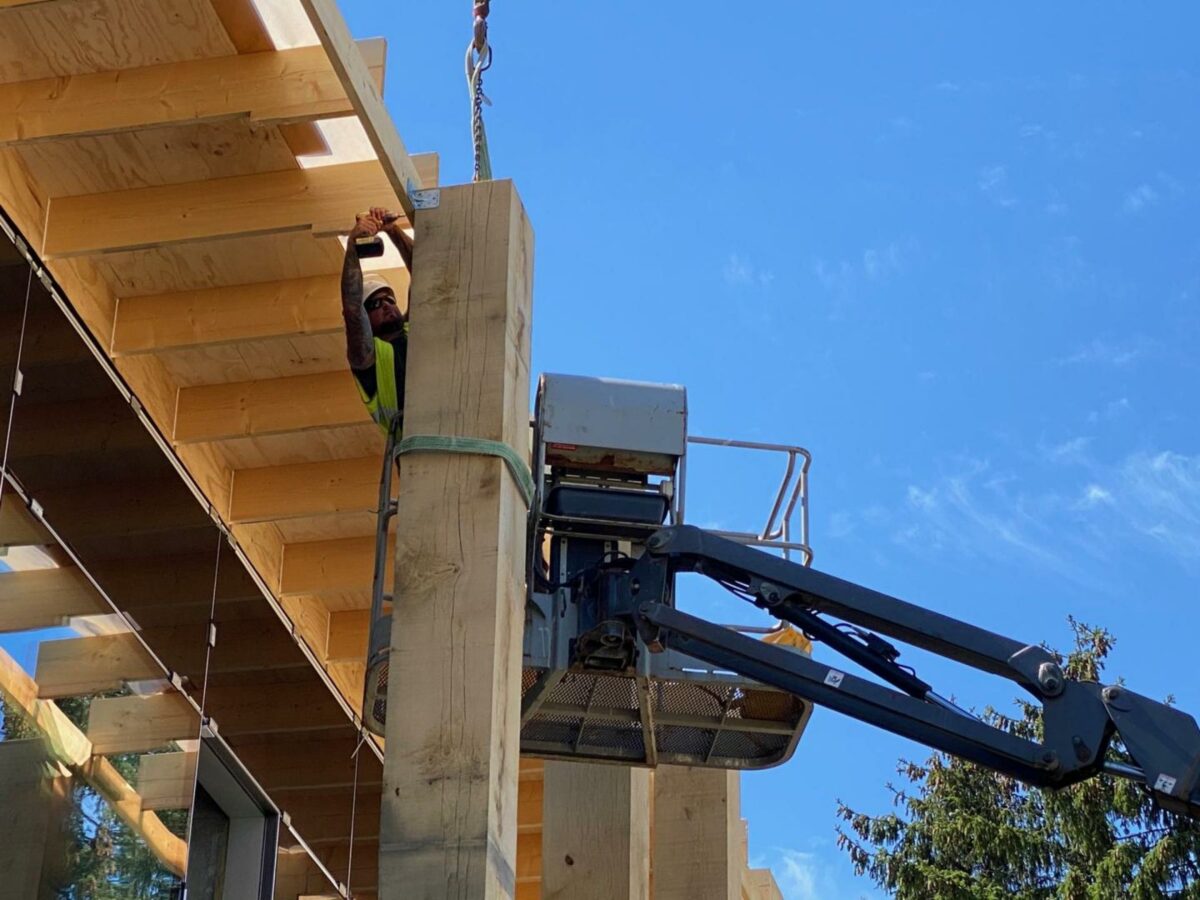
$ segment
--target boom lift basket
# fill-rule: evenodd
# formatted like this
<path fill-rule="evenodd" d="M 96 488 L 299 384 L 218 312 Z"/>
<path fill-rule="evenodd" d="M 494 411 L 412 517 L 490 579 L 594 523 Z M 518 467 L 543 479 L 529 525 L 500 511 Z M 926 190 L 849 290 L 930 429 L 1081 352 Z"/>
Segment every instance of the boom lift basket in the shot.
<path fill-rule="evenodd" d="M 602 570 L 627 566 L 643 552 L 645 540 L 666 522 L 682 520 L 684 461 L 688 443 L 686 391 L 683 387 L 561 375 L 541 376 L 534 421 L 535 507 L 531 521 L 529 592 L 523 650 L 521 752 L 529 755 L 653 766 L 660 763 L 725 768 L 763 768 L 789 759 L 811 713 L 811 703 L 672 651 L 651 654 L 637 635 L 606 615 L 606 599 L 598 589 Z M 803 491 L 802 473 L 793 473 L 795 458 L 789 456 L 789 479 L 782 488 L 771 517 L 787 522 Z M 744 535 L 746 539 L 769 544 L 782 538 L 788 527 L 768 524 L 771 534 Z"/>

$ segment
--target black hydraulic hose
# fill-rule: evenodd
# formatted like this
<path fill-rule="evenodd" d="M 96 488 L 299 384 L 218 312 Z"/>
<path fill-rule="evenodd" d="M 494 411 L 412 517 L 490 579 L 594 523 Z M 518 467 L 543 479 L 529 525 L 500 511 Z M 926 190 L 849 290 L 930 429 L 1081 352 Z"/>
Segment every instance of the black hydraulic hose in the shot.
<path fill-rule="evenodd" d="M 762 602 L 758 604 L 770 610 L 772 614 L 795 625 L 812 638 L 825 644 L 901 690 L 918 699 L 927 699 L 932 690 L 931 686 L 887 657 L 859 642 L 843 631 L 811 612 L 798 606 L 792 601 L 786 599 L 773 605 Z M 882 646 L 892 646 L 876 638 Z"/>

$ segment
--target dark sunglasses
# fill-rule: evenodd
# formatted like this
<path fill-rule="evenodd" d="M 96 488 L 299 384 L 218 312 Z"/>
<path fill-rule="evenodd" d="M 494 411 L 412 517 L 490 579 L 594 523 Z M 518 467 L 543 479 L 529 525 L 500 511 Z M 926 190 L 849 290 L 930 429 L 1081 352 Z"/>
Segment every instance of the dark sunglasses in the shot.
<path fill-rule="evenodd" d="M 367 312 L 371 312 L 377 309 L 385 303 L 396 304 L 395 297 L 386 291 L 381 290 L 376 292 L 364 301 L 364 308 Z"/>

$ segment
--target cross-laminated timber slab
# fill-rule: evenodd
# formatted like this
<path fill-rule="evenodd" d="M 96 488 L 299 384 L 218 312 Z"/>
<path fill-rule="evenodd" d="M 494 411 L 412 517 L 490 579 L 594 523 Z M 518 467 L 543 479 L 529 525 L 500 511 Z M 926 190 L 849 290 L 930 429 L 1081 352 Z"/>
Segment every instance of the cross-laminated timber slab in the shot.
<path fill-rule="evenodd" d="M 510 898 L 516 886 L 520 668 L 524 597 L 526 505 L 515 482 L 500 458 L 421 452 L 401 457 L 396 560 L 396 604 L 392 629 L 380 857 L 380 895 L 420 898 Z M 528 451 L 532 233 L 519 197 L 509 181 L 442 188 L 439 207 L 416 212 L 414 276 L 407 375 L 406 433 L 483 438 L 506 443 L 524 457 Z"/>
<path fill-rule="evenodd" d="M 115 133 L 195 122 L 212 122 L 232 118 L 246 118 L 260 124 L 305 121 L 353 114 L 353 109 L 322 47 L 304 48 L 227 56 L 13 83 L 0 86 L 0 144 L 17 143 Z"/>

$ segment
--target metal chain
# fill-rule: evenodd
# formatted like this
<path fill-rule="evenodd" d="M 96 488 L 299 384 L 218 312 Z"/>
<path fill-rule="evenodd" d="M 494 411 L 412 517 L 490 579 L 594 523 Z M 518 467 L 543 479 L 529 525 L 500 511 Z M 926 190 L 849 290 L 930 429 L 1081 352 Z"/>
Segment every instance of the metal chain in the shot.
<path fill-rule="evenodd" d="M 483 105 L 491 106 L 491 102 L 483 92 L 483 73 L 489 69 L 492 63 L 492 50 L 488 40 L 488 18 L 490 11 L 490 0 L 473 0 L 473 34 L 466 53 L 466 74 L 472 110 L 471 125 L 474 167 L 473 180 L 477 182 L 492 179 L 489 149 L 483 117 Z"/>

